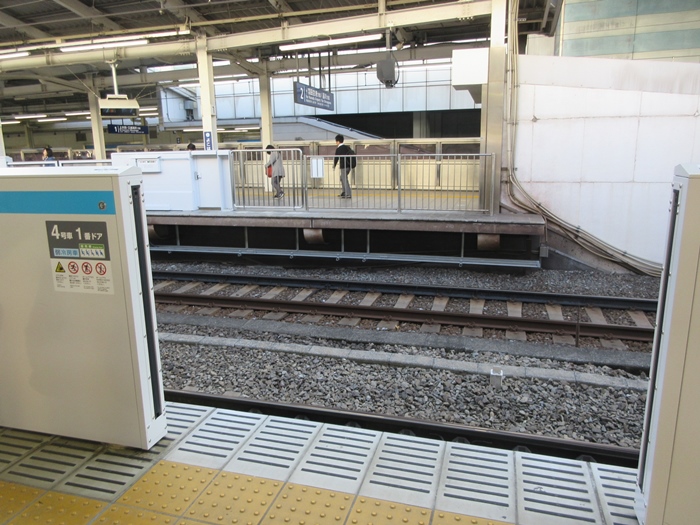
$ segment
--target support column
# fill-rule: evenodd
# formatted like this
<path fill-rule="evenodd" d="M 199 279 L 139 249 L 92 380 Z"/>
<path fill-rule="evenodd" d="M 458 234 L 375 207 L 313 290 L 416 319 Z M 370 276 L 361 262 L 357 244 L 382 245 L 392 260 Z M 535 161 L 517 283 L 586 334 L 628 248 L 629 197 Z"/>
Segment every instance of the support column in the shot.
<path fill-rule="evenodd" d="M 504 127 L 504 98 L 506 74 L 506 49 L 505 40 L 506 18 L 506 6 L 507 0 L 492 0 L 489 59 L 488 83 L 485 90 L 485 97 L 482 97 L 482 138 L 481 153 L 494 154 L 495 169 L 493 180 L 487 175 L 487 179 L 491 181 L 485 188 L 482 204 L 493 213 L 499 212 L 500 206 L 501 168 Z"/>
<path fill-rule="evenodd" d="M 215 92 L 213 68 L 213 59 L 212 55 L 208 53 L 206 36 L 197 36 L 197 60 L 201 99 L 201 112 L 203 131 L 204 149 L 218 151 L 218 142 Z"/>
<path fill-rule="evenodd" d="M 94 159 L 99 160 L 107 160 L 103 124 L 99 106 L 99 97 L 96 90 L 92 89 L 88 94 L 88 98 L 91 121 L 91 126 L 93 141 L 93 145 L 94 149 L 93 154 Z"/>
<path fill-rule="evenodd" d="M 271 81 L 270 76 L 267 72 L 267 63 L 265 63 L 265 74 L 259 76 L 259 81 L 261 108 L 261 138 L 262 148 L 265 148 L 269 144 L 273 144 L 273 131 L 271 101 Z"/>
<path fill-rule="evenodd" d="M 4 160 L 5 162 L 6 152 L 4 141 L 4 135 L 2 125 L 0 122 L 0 157 L 2 160 L 2 165 L 5 165 Z"/>

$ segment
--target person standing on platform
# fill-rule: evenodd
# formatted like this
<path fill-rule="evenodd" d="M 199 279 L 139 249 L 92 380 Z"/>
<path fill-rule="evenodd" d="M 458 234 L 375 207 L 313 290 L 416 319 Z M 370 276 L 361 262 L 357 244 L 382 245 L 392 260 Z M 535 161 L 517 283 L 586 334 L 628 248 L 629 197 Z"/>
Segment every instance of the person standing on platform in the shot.
<path fill-rule="evenodd" d="M 352 192 L 348 177 L 349 173 L 353 167 L 352 163 L 354 155 L 354 151 L 348 146 L 344 144 L 344 136 L 339 134 L 335 137 L 337 146 L 333 164 L 333 169 L 335 169 L 336 165 L 340 164 L 340 178 L 342 189 L 339 198 L 352 199 Z"/>
<path fill-rule="evenodd" d="M 272 145 L 268 145 L 266 148 L 268 156 L 270 156 L 265 166 L 266 171 L 271 167 L 271 181 L 275 194 L 273 198 L 280 199 L 284 196 L 284 192 L 281 187 L 281 179 L 285 177 L 285 172 L 281 154 Z"/>
<path fill-rule="evenodd" d="M 53 153 L 52 148 L 48 146 L 47 146 L 43 149 L 42 154 L 42 161 L 53 162 L 57 161 L 56 160 Z"/>
<path fill-rule="evenodd" d="M 194 151 L 196 150 L 196 146 L 191 142 L 187 145 L 187 150 L 190 151 Z"/>

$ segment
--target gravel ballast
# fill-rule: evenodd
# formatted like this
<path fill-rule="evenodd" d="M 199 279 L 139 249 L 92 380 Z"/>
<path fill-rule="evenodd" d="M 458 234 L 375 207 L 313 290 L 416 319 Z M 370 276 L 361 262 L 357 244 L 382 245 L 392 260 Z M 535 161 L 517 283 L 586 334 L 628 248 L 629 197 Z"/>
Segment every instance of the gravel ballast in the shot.
<path fill-rule="evenodd" d="M 610 367 L 570 363 L 525 355 L 512 355 L 502 350 L 456 352 L 452 349 L 403 345 L 387 345 L 319 338 L 312 332 L 304 336 L 274 333 L 275 322 L 270 324 L 270 333 L 185 323 L 165 323 L 159 311 L 159 329 L 162 335 L 175 334 L 240 340 L 234 345 L 220 344 L 214 338 L 206 344 L 164 339 L 160 344 L 165 388 L 182 389 L 287 403 L 303 404 L 460 424 L 490 429 L 528 433 L 639 448 L 646 400 L 645 377 Z M 281 275 L 320 278 L 468 287 L 476 287 L 645 298 L 657 298 L 659 279 L 645 276 L 577 271 L 539 271 L 523 275 L 477 272 L 454 269 L 413 267 L 382 269 L 288 269 L 258 266 L 250 267 L 221 264 L 196 264 L 154 263 L 154 269 L 179 269 L 212 273 Z M 513 373 L 505 375 L 501 388 L 491 386 L 488 373 L 470 373 L 441 368 L 389 364 L 293 351 L 268 351 L 251 342 L 246 349 L 245 341 L 262 341 L 278 344 L 342 348 L 350 352 L 390 353 L 413 356 L 417 359 L 446 359 L 499 367 L 524 367 L 543 372 L 537 377 L 523 377 Z M 588 377 L 600 378 L 600 383 L 567 379 Z"/>

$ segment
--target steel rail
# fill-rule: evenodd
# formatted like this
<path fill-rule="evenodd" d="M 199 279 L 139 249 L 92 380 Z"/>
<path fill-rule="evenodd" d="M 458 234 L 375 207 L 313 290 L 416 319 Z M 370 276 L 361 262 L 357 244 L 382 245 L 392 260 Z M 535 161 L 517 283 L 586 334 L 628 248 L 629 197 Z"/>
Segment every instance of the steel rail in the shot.
<path fill-rule="evenodd" d="M 576 459 L 634 468 L 638 467 L 639 453 L 638 449 L 529 434 L 493 430 L 448 423 L 444 423 L 371 413 L 345 411 L 308 405 L 285 404 L 254 399 L 224 396 L 196 392 L 166 389 L 164 393 L 166 401 L 243 411 L 248 411 L 291 418 L 305 418 L 322 423 L 359 426 L 363 428 L 396 433 L 408 433 L 421 437 L 451 441 L 467 442 L 476 445 L 509 450 L 528 451 L 534 453 L 571 459 Z"/>
<path fill-rule="evenodd" d="M 603 325 L 577 321 L 533 319 L 438 311 L 414 310 L 402 308 L 347 305 L 332 303 L 273 300 L 258 298 L 246 298 L 178 293 L 155 292 L 155 299 L 158 303 L 227 308 L 235 308 L 319 315 L 326 315 L 418 323 L 442 324 L 466 327 L 477 327 L 506 330 L 563 334 L 579 337 L 615 338 L 627 340 L 648 342 L 653 340 L 654 328 L 607 324 Z"/>
<path fill-rule="evenodd" d="M 280 277 L 253 275 L 240 275 L 156 270 L 152 272 L 153 279 L 160 280 L 194 281 L 239 284 L 255 284 L 261 286 L 280 286 L 322 289 L 333 289 L 340 288 L 360 292 L 375 292 L 397 294 L 407 294 L 467 299 L 476 298 L 488 300 L 519 301 L 526 303 L 555 304 L 566 306 L 593 307 L 616 309 L 638 310 L 646 312 L 657 312 L 658 301 L 654 299 L 578 295 L 544 292 L 536 292 L 517 290 L 499 290 L 475 288 L 463 288 L 395 283 L 367 282 L 305 278 Z"/>

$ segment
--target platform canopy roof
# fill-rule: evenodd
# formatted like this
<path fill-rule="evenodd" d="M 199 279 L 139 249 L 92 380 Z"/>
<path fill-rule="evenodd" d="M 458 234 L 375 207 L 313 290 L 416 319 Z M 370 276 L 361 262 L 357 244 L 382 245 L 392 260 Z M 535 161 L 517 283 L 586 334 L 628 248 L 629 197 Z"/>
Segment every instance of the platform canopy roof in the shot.
<path fill-rule="evenodd" d="M 491 0 L 185 0 L 0 0 L 0 119 L 19 113 L 86 108 L 88 92 L 113 93 L 115 77 L 120 92 L 138 98 L 155 100 L 156 84 L 165 80 L 182 81 L 192 78 L 192 70 L 168 70 L 160 66 L 196 65 L 196 50 L 206 46 L 216 60 L 227 61 L 229 75 L 258 76 L 262 74 L 283 75 L 302 67 L 316 69 L 329 62 L 334 67 L 371 68 L 386 55 L 387 37 L 398 60 L 450 57 L 453 48 L 489 45 Z M 521 39 L 530 34 L 553 35 L 563 0 L 518 0 L 518 33 Z M 286 50 L 285 45 L 332 40 L 374 34 L 376 39 L 360 43 L 340 44 L 301 50 Z M 346 50 L 357 50 L 355 54 L 338 53 Z"/>

